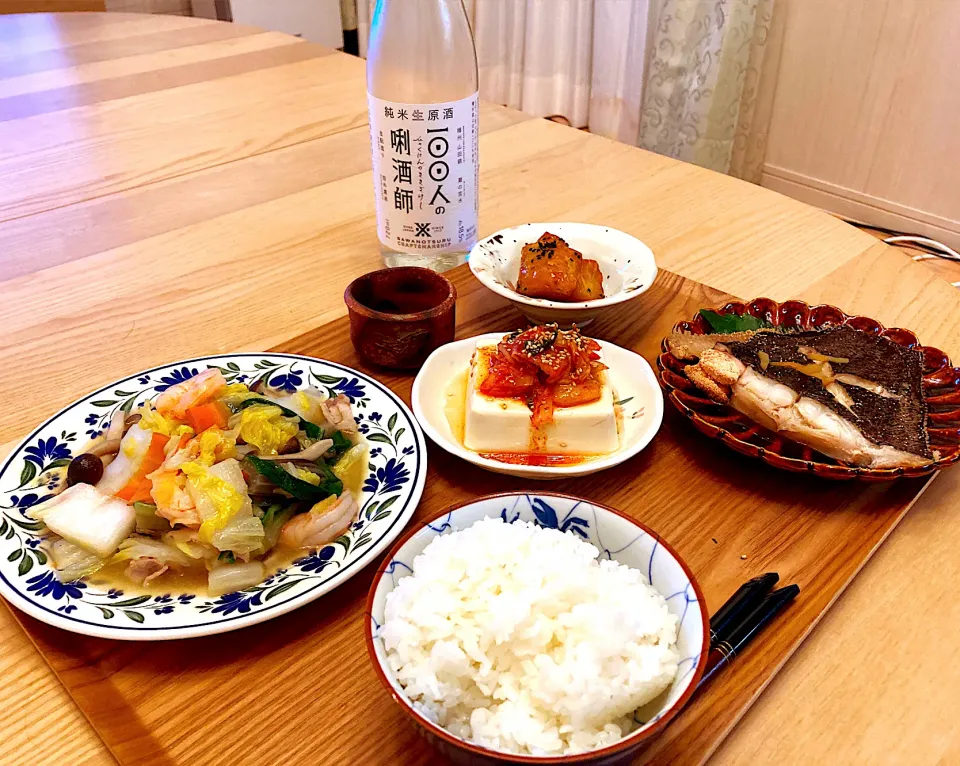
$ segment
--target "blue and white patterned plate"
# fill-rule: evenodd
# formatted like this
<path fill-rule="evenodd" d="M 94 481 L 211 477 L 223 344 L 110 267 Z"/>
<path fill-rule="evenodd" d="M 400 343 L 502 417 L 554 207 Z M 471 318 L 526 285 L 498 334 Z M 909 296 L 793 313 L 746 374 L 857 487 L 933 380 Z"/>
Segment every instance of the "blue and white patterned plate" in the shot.
<path fill-rule="evenodd" d="M 71 404 L 33 431 L 9 456 L 0 470 L 0 594 L 10 603 L 41 621 L 74 632 L 113 639 L 150 640 L 185 638 L 224 632 L 255 624 L 283 614 L 316 599 L 347 580 L 372 561 L 398 536 L 415 511 L 424 487 L 427 456 L 423 434 L 415 418 L 397 395 L 379 382 L 356 371 L 331 362 L 281 353 L 239 353 L 199 358 L 159 367 L 122 379 Z M 265 379 L 272 387 L 291 390 L 313 386 L 350 398 L 361 429 L 371 446 L 369 472 L 363 487 L 360 517 L 348 533 L 313 554 L 301 557 L 254 588 L 213 598 L 191 592 L 148 595 L 117 589 L 104 590 L 86 582 L 60 583 L 41 547 L 44 527 L 27 516 L 28 508 L 50 497 L 63 466 L 106 426 L 117 409 L 129 411 L 171 386 L 209 367 L 219 367 L 229 381 L 249 384 Z"/>
<path fill-rule="evenodd" d="M 388 665 L 380 632 L 387 596 L 401 578 L 411 575 L 414 560 L 435 537 L 465 528 L 485 517 L 498 517 L 511 524 L 518 519 L 578 536 L 598 548 L 601 556 L 641 570 L 648 582 L 665 597 L 669 610 L 679 618 L 677 649 L 680 659 L 676 678 L 665 693 L 634 715 L 639 727 L 611 747 L 589 753 L 589 762 L 601 756 L 624 755 L 637 749 L 643 741 L 655 735 L 679 712 L 692 695 L 706 665 L 709 644 L 706 606 L 700 589 L 688 566 L 656 532 L 622 513 L 590 501 L 557 493 L 539 492 L 490 495 L 456 506 L 408 533 L 391 550 L 374 579 L 367 599 L 366 642 L 376 672 L 392 697 L 418 726 L 426 730 L 429 740 L 451 758 L 461 749 L 490 756 L 494 752 L 457 738 L 421 716 L 407 698 Z M 498 762 L 549 762 L 550 758 L 509 757 L 497 751 Z"/>

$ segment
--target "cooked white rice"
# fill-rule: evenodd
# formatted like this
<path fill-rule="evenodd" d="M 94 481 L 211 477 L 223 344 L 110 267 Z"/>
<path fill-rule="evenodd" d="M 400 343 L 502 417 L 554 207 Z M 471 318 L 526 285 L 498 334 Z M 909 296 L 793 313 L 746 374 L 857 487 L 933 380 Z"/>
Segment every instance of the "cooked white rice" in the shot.
<path fill-rule="evenodd" d="M 598 560 L 599 550 L 574 535 L 520 521 L 510 524 L 488 517 L 463 530 L 436 537 L 413 562 L 413 574 L 403 578 L 387 596 L 382 634 L 390 667 L 418 711 L 455 735 L 489 748 L 523 754 L 558 755 L 581 752 L 611 745 L 636 727 L 632 713 L 665 690 L 677 675 L 677 618 L 669 612 L 663 596 L 647 584 L 641 572 L 611 560 Z"/>

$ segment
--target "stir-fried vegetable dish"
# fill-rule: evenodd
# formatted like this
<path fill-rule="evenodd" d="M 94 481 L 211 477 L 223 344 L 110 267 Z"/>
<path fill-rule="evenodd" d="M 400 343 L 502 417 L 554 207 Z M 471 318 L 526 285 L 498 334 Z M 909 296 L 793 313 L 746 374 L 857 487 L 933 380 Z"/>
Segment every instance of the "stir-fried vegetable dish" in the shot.
<path fill-rule="evenodd" d="M 50 534 L 45 543 L 51 562 L 64 582 L 106 571 L 121 571 L 124 578 L 141 585 L 187 573 L 206 573 L 209 595 L 215 596 L 253 586 L 267 577 L 271 555 L 323 546 L 347 531 L 358 515 L 357 495 L 367 462 L 367 449 L 345 395 L 331 397 L 317 389 L 288 392 L 227 382 L 220 370 L 214 367 L 171 387 L 130 414 L 118 410 L 106 431 L 67 467 L 66 489 L 31 511 L 34 517 L 44 522 Z"/>

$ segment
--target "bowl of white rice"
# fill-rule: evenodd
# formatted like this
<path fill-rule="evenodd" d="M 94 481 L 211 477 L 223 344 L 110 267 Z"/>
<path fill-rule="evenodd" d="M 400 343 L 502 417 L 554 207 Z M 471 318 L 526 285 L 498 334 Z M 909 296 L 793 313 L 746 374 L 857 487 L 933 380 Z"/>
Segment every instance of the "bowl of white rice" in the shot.
<path fill-rule="evenodd" d="M 487 496 L 452 508 L 407 533 L 387 555 L 371 586 L 367 604 L 366 639 L 375 670 L 389 693 L 434 745 L 457 763 L 512 763 L 601 764 L 626 762 L 671 720 L 692 695 L 706 663 L 708 644 L 707 615 L 703 596 L 688 567 L 658 534 L 622 513 L 590 501 L 556 493 L 512 494 Z"/>

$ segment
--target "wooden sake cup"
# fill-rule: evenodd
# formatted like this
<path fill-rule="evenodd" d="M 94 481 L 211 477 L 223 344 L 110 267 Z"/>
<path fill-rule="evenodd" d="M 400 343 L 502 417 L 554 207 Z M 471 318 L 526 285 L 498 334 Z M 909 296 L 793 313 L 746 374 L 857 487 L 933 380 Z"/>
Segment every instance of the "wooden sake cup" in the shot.
<path fill-rule="evenodd" d="M 349 312 L 351 340 L 360 358 L 366 363 L 392 369 L 405 370 L 418 368 L 436 348 L 455 339 L 456 287 L 445 277 L 428 269 L 416 267 L 398 267 L 371 272 L 354 280 L 346 289 L 344 299 Z"/>

